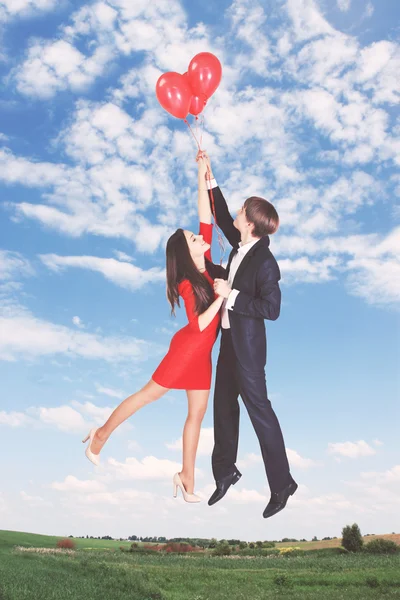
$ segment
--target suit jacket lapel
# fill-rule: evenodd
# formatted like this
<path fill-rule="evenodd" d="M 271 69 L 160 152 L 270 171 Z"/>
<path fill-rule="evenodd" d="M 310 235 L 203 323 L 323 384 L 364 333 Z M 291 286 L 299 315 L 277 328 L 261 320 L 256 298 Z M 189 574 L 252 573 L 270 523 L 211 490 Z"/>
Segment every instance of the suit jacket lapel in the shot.
<path fill-rule="evenodd" d="M 235 288 L 235 283 L 239 278 L 243 272 L 250 261 L 253 253 L 252 252 L 252 248 L 244 257 L 241 262 L 235 275 L 234 279 L 232 283 L 232 288 Z"/>
<path fill-rule="evenodd" d="M 260 246 L 269 247 L 269 236 L 264 236 L 256 243 L 254 245 L 246 254 L 242 260 L 235 275 L 234 279 L 232 283 L 232 288 L 234 288 L 237 281 L 244 271 L 246 267 L 249 263 L 252 257 L 257 250 Z"/>

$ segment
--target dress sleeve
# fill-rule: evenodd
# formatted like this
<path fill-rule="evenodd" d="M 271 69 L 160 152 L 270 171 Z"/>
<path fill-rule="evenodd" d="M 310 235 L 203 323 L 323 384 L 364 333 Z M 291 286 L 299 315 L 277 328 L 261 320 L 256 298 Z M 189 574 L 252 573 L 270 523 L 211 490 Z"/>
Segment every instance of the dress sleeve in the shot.
<path fill-rule="evenodd" d="M 178 289 L 179 293 L 184 300 L 185 308 L 188 320 L 190 326 L 194 331 L 198 332 L 200 331 L 198 319 L 198 316 L 195 311 L 195 298 L 192 286 L 190 282 L 186 278 L 178 285 Z"/>
<path fill-rule="evenodd" d="M 205 242 L 209 244 L 210 244 L 210 249 L 207 250 L 204 256 L 211 262 L 212 262 L 211 253 L 212 235 L 213 229 L 213 224 L 208 224 L 200 222 L 200 228 L 199 233 L 204 236 L 203 237 Z"/>

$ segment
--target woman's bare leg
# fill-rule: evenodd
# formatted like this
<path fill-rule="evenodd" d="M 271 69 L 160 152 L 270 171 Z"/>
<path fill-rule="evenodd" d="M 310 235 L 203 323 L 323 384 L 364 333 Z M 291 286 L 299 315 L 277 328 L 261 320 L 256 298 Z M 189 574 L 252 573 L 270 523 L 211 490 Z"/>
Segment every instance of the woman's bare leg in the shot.
<path fill-rule="evenodd" d="M 188 493 L 193 493 L 194 489 L 194 474 L 196 454 L 198 445 L 201 426 L 206 409 L 210 390 L 187 390 L 188 404 L 188 413 L 183 432 L 183 466 L 180 475 L 183 485 Z"/>
<path fill-rule="evenodd" d="M 120 404 L 112 413 L 106 422 L 102 427 L 98 428 L 91 444 L 91 450 L 93 454 L 99 454 L 103 446 L 111 434 L 121 423 L 127 419 L 142 407 L 162 397 L 169 389 L 159 385 L 151 379 L 141 390 L 131 395 L 124 400 Z"/>

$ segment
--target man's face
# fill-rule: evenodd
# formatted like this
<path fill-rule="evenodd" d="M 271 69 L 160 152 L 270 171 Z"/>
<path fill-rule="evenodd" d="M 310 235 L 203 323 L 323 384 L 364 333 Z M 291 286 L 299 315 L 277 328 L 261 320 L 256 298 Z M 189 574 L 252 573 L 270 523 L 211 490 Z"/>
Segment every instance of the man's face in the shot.
<path fill-rule="evenodd" d="M 243 204 L 240 209 L 237 211 L 237 215 L 234 221 L 234 226 L 239 230 L 241 234 L 243 234 L 250 229 L 246 215 L 245 209 Z"/>

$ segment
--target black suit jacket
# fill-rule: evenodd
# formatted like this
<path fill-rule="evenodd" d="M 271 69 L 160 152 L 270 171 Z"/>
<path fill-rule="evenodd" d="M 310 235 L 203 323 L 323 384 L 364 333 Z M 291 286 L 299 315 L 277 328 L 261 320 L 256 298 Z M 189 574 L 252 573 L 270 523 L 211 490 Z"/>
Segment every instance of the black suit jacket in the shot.
<path fill-rule="evenodd" d="M 240 292 L 236 299 L 232 310 L 229 310 L 229 318 L 234 349 L 238 360 L 242 367 L 248 371 L 259 371 L 265 368 L 267 355 L 266 350 L 266 335 L 264 319 L 276 320 L 280 314 L 281 294 L 279 285 L 280 271 L 277 263 L 269 248 L 269 237 L 265 236 L 252 246 L 243 259 L 236 273 L 232 287 Z M 219 187 L 215 187 L 213 191 L 216 222 L 233 248 L 230 254 L 226 270 L 223 277 L 219 266 L 210 264 L 208 269 L 211 276 L 228 279 L 229 271 L 232 259 L 238 249 L 241 236 L 233 224 L 233 219 L 229 212 L 225 199 Z M 219 268 L 219 273 L 214 269 Z"/>

